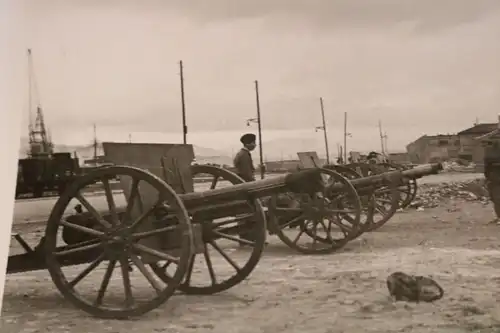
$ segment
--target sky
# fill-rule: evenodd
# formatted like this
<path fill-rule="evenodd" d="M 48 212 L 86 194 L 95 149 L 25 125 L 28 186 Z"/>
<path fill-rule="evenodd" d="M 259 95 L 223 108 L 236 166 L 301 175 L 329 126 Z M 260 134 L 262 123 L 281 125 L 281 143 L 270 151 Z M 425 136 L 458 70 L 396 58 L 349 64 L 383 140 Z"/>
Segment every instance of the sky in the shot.
<path fill-rule="evenodd" d="M 307 142 L 313 150 L 323 149 L 323 133 L 313 129 L 321 125 L 320 96 L 324 99 L 325 114 L 331 151 L 337 152 L 336 144 L 343 141 L 344 112 L 348 114 L 348 149 L 367 150 L 380 148 L 378 120 L 387 134 L 389 150 L 400 150 L 423 134 L 452 133 L 472 126 L 476 118 L 482 122 L 496 122 L 500 107 L 500 1 L 496 0 L 198 0 L 28 0 L 27 48 L 31 48 L 36 87 L 32 86 L 33 103 L 41 103 L 54 141 L 59 144 L 85 144 L 92 140 L 92 125 L 97 124 L 99 140 L 127 141 L 130 133 L 133 140 L 148 140 L 144 133 L 151 132 L 151 138 L 182 142 L 179 60 L 183 60 L 188 131 L 188 142 L 216 149 L 234 149 L 241 133 L 257 130 L 255 126 L 246 127 L 246 119 L 256 116 L 256 101 L 254 81 L 258 80 L 264 142 L 273 141 L 271 154 L 293 151 L 301 143 Z M 23 126 L 27 135 L 29 107 L 26 101 Z"/>

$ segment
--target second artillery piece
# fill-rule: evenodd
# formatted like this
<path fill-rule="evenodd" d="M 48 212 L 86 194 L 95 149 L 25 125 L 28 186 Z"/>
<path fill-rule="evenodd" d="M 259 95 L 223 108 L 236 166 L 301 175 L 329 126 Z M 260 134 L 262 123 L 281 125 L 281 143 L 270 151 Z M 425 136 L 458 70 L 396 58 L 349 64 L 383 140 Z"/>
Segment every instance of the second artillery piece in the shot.
<path fill-rule="evenodd" d="M 391 165 L 378 165 L 377 169 L 367 165 L 325 165 L 320 170 L 327 183 L 333 179 L 340 183 L 339 175 L 348 180 L 350 186 L 333 185 L 325 195 L 330 201 L 329 206 L 342 207 L 344 212 L 336 214 L 324 214 L 326 220 L 317 219 L 313 221 L 304 218 L 303 212 L 308 210 L 307 206 L 310 205 L 311 199 L 298 194 L 289 194 L 287 199 L 281 205 L 278 199 L 284 194 L 273 196 L 269 205 L 268 223 L 271 234 L 275 234 L 286 244 L 299 252 L 307 254 L 320 254 L 333 252 L 364 233 L 378 229 L 393 217 L 402 204 L 403 200 L 408 200 L 408 192 L 410 188 L 416 188 L 416 180 L 425 176 L 439 173 L 444 167 L 439 163 L 418 166 L 412 169 L 395 167 Z M 317 167 L 320 163 L 315 152 L 298 153 L 303 170 Z M 310 241 L 299 243 L 300 239 L 304 237 Z M 315 207 L 321 206 L 322 202 L 316 202 Z M 357 228 L 350 228 L 355 224 Z"/>

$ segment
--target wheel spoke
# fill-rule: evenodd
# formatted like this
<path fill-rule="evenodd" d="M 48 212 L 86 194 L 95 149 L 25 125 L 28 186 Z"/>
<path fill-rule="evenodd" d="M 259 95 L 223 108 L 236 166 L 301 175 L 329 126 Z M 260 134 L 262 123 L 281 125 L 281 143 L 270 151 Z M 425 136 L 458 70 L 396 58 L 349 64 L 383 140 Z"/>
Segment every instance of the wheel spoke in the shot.
<path fill-rule="evenodd" d="M 153 249 L 142 244 L 133 244 L 133 248 L 137 250 L 164 260 L 170 261 L 175 263 L 178 264 L 180 263 L 180 259 L 176 257 L 174 257 L 166 253 Z"/>
<path fill-rule="evenodd" d="M 300 214 L 300 215 L 294 218 L 283 224 L 279 224 L 279 227 L 282 229 L 284 229 L 297 222 L 305 218 L 304 214 Z"/>
<path fill-rule="evenodd" d="M 193 272 L 196 255 L 197 254 L 193 255 L 189 263 L 186 274 L 184 282 L 184 284 L 189 285 L 191 281 L 192 274 Z"/>
<path fill-rule="evenodd" d="M 315 248 L 317 243 L 317 227 L 318 223 L 315 221 L 313 221 L 313 242 L 312 247 Z"/>
<path fill-rule="evenodd" d="M 133 298 L 131 282 L 130 277 L 130 265 L 128 259 L 129 258 L 123 257 L 121 258 L 120 259 L 120 266 L 121 270 L 125 296 L 125 305 L 128 309 L 129 308 L 133 307 L 134 303 L 134 298 Z"/>
<path fill-rule="evenodd" d="M 297 243 L 300 238 L 305 232 L 306 231 L 305 228 L 306 227 L 302 228 L 301 228 L 299 233 L 297 235 L 292 242 L 293 244 L 297 244 Z"/>
<path fill-rule="evenodd" d="M 212 181 L 210 188 L 211 190 L 215 189 L 216 186 L 219 179 L 219 176 L 215 176 L 213 180 Z"/>
<path fill-rule="evenodd" d="M 241 272 L 241 268 L 237 265 L 237 263 L 232 260 L 215 242 L 215 241 L 212 240 L 209 244 L 228 262 L 238 273 Z"/>
<path fill-rule="evenodd" d="M 343 233 L 344 232 L 346 231 L 348 232 L 352 232 L 353 228 L 344 224 L 340 221 L 338 221 L 334 219 L 333 219 L 329 221 L 331 222 L 341 229 Z"/>
<path fill-rule="evenodd" d="M 246 240 L 226 234 L 216 230 L 214 230 L 213 233 L 214 234 L 222 238 L 236 242 L 242 244 L 253 246 L 255 246 L 255 242 Z"/>
<path fill-rule="evenodd" d="M 154 205 L 149 209 L 145 212 L 140 215 L 130 226 L 132 230 L 136 229 L 139 226 L 157 209 L 161 202 L 158 200 L 155 205 Z"/>
<path fill-rule="evenodd" d="M 94 260 L 91 264 L 76 277 L 71 281 L 67 284 L 74 288 L 77 284 L 92 272 L 100 263 L 104 261 L 105 257 L 105 253 L 102 253 L 99 257 Z"/>
<path fill-rule="evenodd" d="M 326 226 L 323 219 L 320 219 L 319 222 L 322 226 L 326 234 L 327 239 L 331 242 L 332 242 L 333 244 L 334 240 L 331 236 L 329 228 Z"/>
<path fill-rule="evenodd" d="M 162 287 L 161 286 L 151 273 L 149 272 L 144 264 L 140 258 L 136 255 L 132 253 L 130 253 L 130 257 L 132 261 L 134 264 L 144 276 L 155 290 L 156 291 L 158 295 L 160 295 L 162 291 Z"/>
<path fill-rule="evenodd" d="M 97 307 L 98 306 L 102 305 L 102 302 L 111 278 L 114 269 L 116 265 L 117 260 L 114 260 L 110 261 L 107 268 L 100 286 L 97 297 L 94 303 Z"/>
<path fill-rule="evenodd" d="M 379 202 L 381 202 L 385 204 L 392 204 L 393 201 L 388 199 L 378 197 L 377 199 L 376 197 L 376 201 Z"/>
<path fill-rule="evenodd" d="M 112 226 L 109 222 L 104 219 L 100 214 L 88 201 L 79 191 L 75 196 L 75 197 L 86 209 L 92 216 L 97 221 L 106 228 L 111 228 Z"/>
<path fill-rule="evenodd" d="M 208 249 L 207 245 L 205 243 L 204 248 L 204 253 L 203 251 L 204 257 L 211 280 L 212 286 L 217 284 L 217 280 L 215 274 L 213 266 Z"/>
<path fill-rule="evenodd" d="M 137 240 L 153 236 L 160 234 L 174 231 L 180 227 L 177 225 L 173 225 L 175 226 L 170 226 L 159 228 L 153 230 L 141 232 L 137 232 L 132 235 L 132 240 Z"/>
<path fill-rule="evenodd" d="M 380 205 L 376 203 L 375 204 L 375 208 L 381 215 L 385 215 L 387 212 L 384 206 Z"/>
<path fill-rule="evenodd" d="M 251 213 L 247 214 L 245 214 L 239 215 L 231 219 L 219 222 L 212 222 L 212 228 L 218 228 L 222 226 L 231 224 L 245 221 L 255 216 L 255 214 Z"/>
<path fill-rule="evenodd" d="M 358 212 L 355 210 L 350 210 L 334 209 L 330 209 L 326 208 L 328 209 L 324 209 L 324 212 L 330 215 L 339 214 L 354 214 Z"/>
<path fill-rule="evenodd" d="M 87 250 L 95 249 L 101 246 L 101 245 L 100 241 L 99 243 L 92 244 L 84 246 L 79 247 L 66 250 L 61 250 L 54 253 L 54 255 L 58 256 L 62 256 L 70 254 L 74 254 L 80 252 L 89 251 Z"/>
<path fill-rule="evenodd" d="M 100 231 L 90 228 L 85 227 L 80 225 L 69 222 L 68 221 L 63 219 L 63 220 L 60 221 L 60 224 L 66 227 L 68 227 L 79 231 L 83 233 L 92 235 L 97 237 L 101 237 L 104 236 L 104 233 Z"/>
<path fill-rule="evenodd" d="M 107 200 L 108 206 L 110 212 L 111 218 L 111 223 L 114 227 L 115 226 L 119 225 L 120 221 L 119 220 L 115 202 L 111 188 L 108 178 L 104 178 L 101 180 L 105 191 L 105 195 Z"/>
<path fill-rule="evenodd" d="M 125 213 L 124 223 L 131 223 L 132 210 L 135 204 L 137 198 L 139 194 L 139 184 L 140 180 L 134 178 L 131 185 L 130 194 L 127 200 L 127 205 Z"/>
<path fill-rule="evenodd" d="M 89 245 L 97 244 L 101 243 L 99 239 L 92 239 L 90 240 L 89 240 L 65 246 L 64 249 L 67 250 L 74 249 Z"/>

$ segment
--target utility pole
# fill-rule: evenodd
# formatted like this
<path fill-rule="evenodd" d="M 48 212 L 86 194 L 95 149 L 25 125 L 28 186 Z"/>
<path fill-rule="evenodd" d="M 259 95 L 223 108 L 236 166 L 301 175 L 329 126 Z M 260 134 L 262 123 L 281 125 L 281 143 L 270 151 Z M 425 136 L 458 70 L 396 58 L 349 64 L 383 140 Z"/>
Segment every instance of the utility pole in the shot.
<path fill-rule="evenodd" d="M 347 112 L 344 112 L 344 143 L 343 147 L 344 153 L 344 163 L 347 163 L 347 127 Z"/>
<path fill-rule="evenodd" d="M 183 136 L 183 144 L 187 144 L 187 137 L 188 129 L 186 123 L 186 115 L 185 102 L 184 85 L 183 64 L 182 59 L 179 63 L 180 69 L 180 78 L 181 94 L 182 112 L 182 116 Z"/>
<path fill-rule="evenodd" d="M 94 138 L 93 142 L 94 154 L 94 163 L 97 163 L 97 147 L 98 143 L 97 138 L 96 124 L 94 122 L 93 126 Z"/>
<path fill-rule="evenodd" d="M 384 145 L 385 151 L 387 155 L 387 158 L 389 158 L 388 142 L 388 138 L 387 133 L 386 131 L 384 134 Z"/>
<path fill-rule="evenodd" d="M 320 97 L 320 102 L 322 121 L 323 126 L 319 126 L 315 128 L 316 132 L 321 129 L 324 133 L 324 137 L 326 156 L 326 164 L 328 165 L 330 164 L 329 153 L 328 139 L 327 132 L 325 117 L 324 112 L 324 106 L 322 97 Z"/>
<path fill-rule="evenodd" d="M 380 122 L 380 119 L 378 124 L 379 128 L 379 132 L 381 147 L 381 152 L 383 156 L 385 156 L 384 141 L 384 136 L 382 132 L 381 120 Z"/>
<path fill-rule="evenodd" d="M 258 127 L 259 152 L 260 168 L 261 179 L 264 179 L 265 175 L 265 170 L 263 158 L 262 134 L 261 117 L 260 108 L 260 104 L 259 89 L 258 82 L 259 81 L 255 80 L 256 105 L 257 113 L 257 118 L 253 118 L 247 119 L 247 126 L 250 126 L 250 123 L 255 122 L 257 123 Z"/>

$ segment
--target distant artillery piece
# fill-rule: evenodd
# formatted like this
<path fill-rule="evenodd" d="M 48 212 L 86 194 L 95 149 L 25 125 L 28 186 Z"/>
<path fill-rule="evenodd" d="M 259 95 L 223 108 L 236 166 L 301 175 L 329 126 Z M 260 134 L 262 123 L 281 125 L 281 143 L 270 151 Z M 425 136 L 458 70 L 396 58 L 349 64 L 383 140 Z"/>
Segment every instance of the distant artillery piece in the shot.
<path fill-rule="evenodd" d="M 389 163 L 379 163 L 375 164 L 361 163 L 353 163 L 345 165 L 326 165 L 322 168 L 335 171 L 351 181 L 352 185 L 357 183 L 352 180 L 359 179 L 371 179 L 375 183 L 370 184 L 364 188 L 360 188 L 359 185 L 355 185 L 357 191 L 362 203 L 363 208 L 361 222 L 361 232 L 372 231 L 379 228 L 387 222 L 396 212 L 400 208 L 405 208 L 414 200 L 417 190 L 417 179 L 424 176 L 437 173 L 442 170 L 442 164 L 431 164 L 419 166 L 415 168 L 406 167 Z M 316 152 L 303 152 L 298 154 L 302 164 L 302 168 L 309 168 L 320 165 L 319 159 Z M 383 180 L 392 175 L 393 179 L 389 181 L 381 182 L 377 175 L 381 175 Z M 398 170 L 402 174 L 398 183 Z"/>
<path fill-rule="evenodd" d="M 360 174 L 360 175 L 365 177 L 386 172 L 398 170 L 402 171 L 411 169 L 410 167 L 389 163 L 379 163 L 375 164 L 361 163 L 351 163 L 344 166 L 354 170 Z M 418 186 L 417 185 L 417 178 L 411 179 L 406 183 L 398 187 L 398 191 L 400 194 L 399 204 L 399 208 L 403 209 L 408 207 L 415 198 L 417 193 Z"/>
<path fill-rule="evenodd" d="M 301 217 L 302 211 L 308 209 L 302 206 L 310 200 L 301 196 L 290 194 L 291 199 L 280 204 L 278 198 L 283 195 L 273 196 L 269 204 L 268 219 L 268 227 L 271 233 L 276 235 L 285 243 L 292 248 L 302 253 L 311 254 L 331 253 L 365 232 L 377 229 L 386 223 L 407 200 L 411 201 L 415 195 L 416 187 L 416 180 L 426 175 L 435 174 L 442 170 L 442 164 L 432 164 L 420 166 L 413 169 L 404 169 L 384 163 L 377 165 L 378 169 L 374 170 L 373 166 L 366 164 L 336 165 L 325 165 L 322 169 L 322 175 L 330 178 L 327 183 L 335 179 L 338 183 L 342 177 L 350 183 L 360 200 L 360 206 L 343 202 L 340 206 L 349 211 L 351 215 L 346 213 L 338 214 L 324 223 L 320 222 L 313 222 Z M 320 167 L 320 161 L 316 152 L 299 152 L 298 154 L 301 164 L 301 169 L 310 169 Z M 341 188 L 334 184 L 326 195 L 334 202 L 339 202 L 341 198 L 348 198 L 352 195 L 347 186 Z M 313 242 L 305 246 L 297 244 L 297 237 L 303 234 L 312 238 Z M 285 229 L 292 226 L 301 231 L 294 239 L 288 235 Z M 332 225 L 340 228 L 345 235 L 341 239 L 333 237 Z M 360 227 L 355 230 L 349 230 L 349 223 L 354 223 Z M 319 225 L 323 229 L 320 235 L 316 229 Z M 290 208 L 290 202 L 294 204 Z"/>

